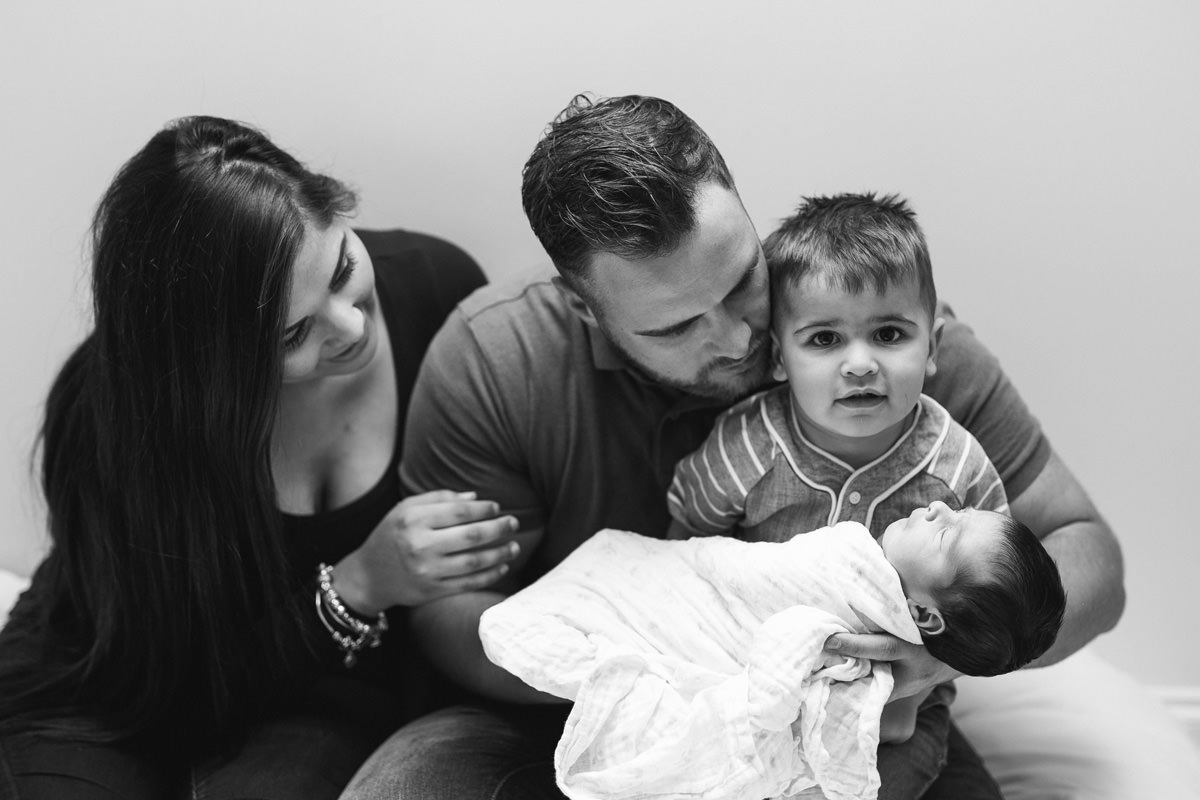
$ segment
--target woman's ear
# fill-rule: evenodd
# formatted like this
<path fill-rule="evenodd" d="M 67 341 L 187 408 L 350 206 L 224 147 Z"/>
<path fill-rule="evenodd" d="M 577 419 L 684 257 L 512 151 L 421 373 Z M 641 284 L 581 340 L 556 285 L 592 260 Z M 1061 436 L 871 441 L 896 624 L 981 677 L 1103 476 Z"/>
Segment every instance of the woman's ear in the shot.
<path fill-rule="evenodd" d="M 587 325 L 593 328 L 599 328 L 594 314 L 582 297 L 560 276 L 555 275 L 550 281 L 564 299 L 568 308 L 574 313 Z"/>
<path fill-rule="evenodd" d="M 774 381 L 785 382 L 788 378 L 783 366 L 781 347 L 780 346 L 774 330 L 770 330 L 770 334 L 773 364 L 772 377 Z"/>
<path fill-rule="evenodd" d="M 909 597 L 907 601 L 909 609 L 914 621 L 923 635 L 937 635 L 945 631 L 946 625 L 939 611 L 935 608 L 922 605 Z"/>

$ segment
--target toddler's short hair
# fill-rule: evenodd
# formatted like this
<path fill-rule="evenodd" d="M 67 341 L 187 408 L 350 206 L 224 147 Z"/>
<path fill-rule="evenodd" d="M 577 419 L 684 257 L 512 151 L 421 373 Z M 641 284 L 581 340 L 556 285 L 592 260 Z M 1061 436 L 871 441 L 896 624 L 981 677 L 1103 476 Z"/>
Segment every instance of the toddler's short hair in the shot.
<path fill-rule="evenodd" d="M 815 276 L 829 285 L 856 294 L 869 288 L 880 294 L 891 286 L 915 280 L 931 321 L 935 315 L 937 299 L 927 244 L 913 212 L 904 200 L 893 194 L 876 198 L 874 193 L 805 197 L 795 213 L 784 221 L 766 240 L 763 246 L 769 269 L 772 298 L 784 298 L 783 290 L 797 285 L 806 277 Z"/>

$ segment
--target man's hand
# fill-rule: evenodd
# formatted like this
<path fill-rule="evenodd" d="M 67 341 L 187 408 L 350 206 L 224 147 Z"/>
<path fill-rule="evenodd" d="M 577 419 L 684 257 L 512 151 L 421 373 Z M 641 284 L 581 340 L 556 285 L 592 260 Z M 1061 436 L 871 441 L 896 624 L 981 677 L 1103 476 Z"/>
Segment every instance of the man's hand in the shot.
<path fill-rule="evenodd" d="M 844 633 L 831 635 L 826 641 L 825 650 L 836 655 L 865 658 L 875 661 L 886 661 L 891 663 L 894 685 L 891 696 L 892 700 L 918 695 L 939 684 L 958 677 L 962 674 L 934 658 L 924 646 L 912 644 L 888 634 L 855 634 Z"/>

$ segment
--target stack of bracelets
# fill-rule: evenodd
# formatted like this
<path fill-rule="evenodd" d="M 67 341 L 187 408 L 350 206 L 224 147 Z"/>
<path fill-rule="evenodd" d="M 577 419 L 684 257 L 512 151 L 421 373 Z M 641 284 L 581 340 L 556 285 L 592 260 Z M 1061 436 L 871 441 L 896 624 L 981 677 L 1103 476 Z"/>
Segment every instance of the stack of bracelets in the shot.
<path fill-rule="evenodd" d="M 332 585 L 333 566 L 321 563 L 318 568 L 318 586 L 315 598 L 317 615 L 344 654 L 343 662 L 348 669 L 357 662 L 357 654 L 366 647 L 378 647 L 388 627 L 385 614 L 381 612 L 373 621 L 347 608 Z"/>

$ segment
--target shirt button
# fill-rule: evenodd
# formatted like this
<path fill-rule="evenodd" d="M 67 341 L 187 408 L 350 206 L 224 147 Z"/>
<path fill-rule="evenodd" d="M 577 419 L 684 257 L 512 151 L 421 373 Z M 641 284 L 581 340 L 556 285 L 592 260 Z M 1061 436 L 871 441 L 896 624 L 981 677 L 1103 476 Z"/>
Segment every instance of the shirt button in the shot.
<path fill-rule="evenodd" d="M 861 495 L 858 491 L 854 491 L 849 494 L 848 499 L 849 503 L 853 505 L 859 503 L 861 499 Z"/>

